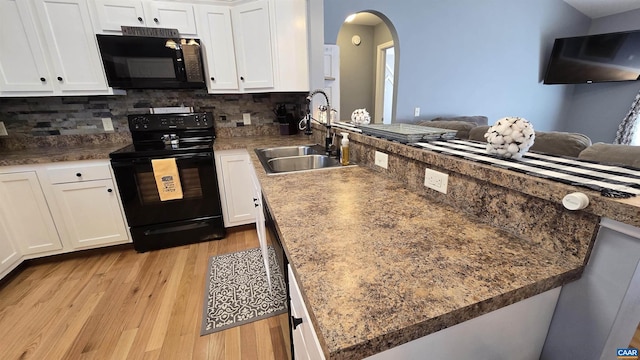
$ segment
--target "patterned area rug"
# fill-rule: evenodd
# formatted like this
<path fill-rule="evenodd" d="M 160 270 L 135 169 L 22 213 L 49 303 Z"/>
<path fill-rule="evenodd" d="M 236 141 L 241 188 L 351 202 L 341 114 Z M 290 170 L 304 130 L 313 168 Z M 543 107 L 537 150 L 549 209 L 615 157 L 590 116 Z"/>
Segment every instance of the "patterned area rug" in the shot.
<path fill-rule="evenodd" d="M 209 261 L 209 269 L 205 291 L 204 307 L 201 331 L 201 335 L 205 335 L 255 321 L 286 312 L 286 289 L 283 276 L 276 262 L 275 250 L 270 245 L 268 249 L 270 269 L 272 280 L 272 287 L 270 291 L 260 249 L 258 248 L 217 256 L 211 257 Z"/>

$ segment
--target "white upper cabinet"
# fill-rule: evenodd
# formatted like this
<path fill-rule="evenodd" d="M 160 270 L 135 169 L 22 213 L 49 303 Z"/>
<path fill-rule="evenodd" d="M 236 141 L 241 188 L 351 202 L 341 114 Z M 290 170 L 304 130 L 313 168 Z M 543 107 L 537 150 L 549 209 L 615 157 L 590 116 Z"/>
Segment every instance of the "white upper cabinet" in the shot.
<path fill-rule="evenodd" d="M 256 1 L 236 6 L 231 8 L 237 67 L 241 90 L 268 90 L 274 88 L 274 79 L 271 34 L 268 3 L 264 1 Z"/>
<path fill-rule="evenodd" d="M 99 27 L 96 31 L 107 33 L 121 33 L 121 26 L 136 26 L 147 27 L 174 28 L 178 30 L 182 36 L 197 36 L 194 8 L 192 4 L 185 3 L 158 1 L 114 0 L 97 0 L 95 4 Z"/>
<path fill-rule="evenodd" d="M 49 70 L 45 60 L 45 56 L 28 3 L 21 0 L 0 0 L 0 49 L 4 49 L 0 54 L 0 91 L 39 91 L 52 92 L 53 88 Z"/>
<path fill-rule="evenodd" d="M 68 95 L 104 95 L 113 94 L 113 90 L 108 87 L 96 42 L 87 1 L 83 0 L 0 0 L 0 47 L 5 50 L 0 51 L 0 96 L 45 96 Z"/>
<path fill-rule="evenodd" d="M 275 86 L 277 91 L 310 91 L 309 72 L 309 58 L 307 10 L 307 0 L 276 0 L 270 2 L 272 33 L 276 74 Z"/>
<path fill-rule="evenodd" d="M 153 26 L 165 28 L 177 28 L 181 35 L 190 35 L 195 36 L 197 33 L 194 10 L 193 5 L 189 4 L 170 2 L 153 1 L 149 2 L 144 2 L 145 15 L 154 23 L 146 23 L 149 27 Z"/>
<path fill-rule="evenodd" d="M 121 32 L 121 26 L 147 26 L 145 18 L 142 4 L 140 1 L 122 0 L 96 0 L 95 4 L 98 22 L 101 30 L 105 32 Z"/>
<path fill-rule="evenodd" d="M 87 3 L 85 0 L 34 0 L 37 16 L 47 45 L 55 79 L 53 79 L 61 91 L 92 90 L 107 90 L 108 88 L 98 50 Z"/>
<path fill-rule="evenodd" d="M 202 5 L 197 8 L 198 16 L 197 20 L 205 56 L 206 69 L 208 77 L 208 89 L 212 92 L 239 91 L 238 80 L 236 69 L 236 61 L 230 10 L 228 7 L 220 6 Z"/>

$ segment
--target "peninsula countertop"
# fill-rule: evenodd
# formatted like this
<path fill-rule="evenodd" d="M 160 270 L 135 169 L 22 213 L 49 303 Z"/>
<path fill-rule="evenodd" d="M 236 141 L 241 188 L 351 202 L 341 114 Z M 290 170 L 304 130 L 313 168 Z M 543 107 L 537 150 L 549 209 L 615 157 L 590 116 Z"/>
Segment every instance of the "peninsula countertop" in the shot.
<path fill-rule="evenodd" d="M 253 148 L 310 143 L 306 137 L 289 137 L 228 139 L 216 143 L 216 149 L 248 148 L 267 203 L 273 214 L 283 246 L 297 279 L 325 355 L 329 359 L 360 359 L 432 333 L 570 282 L 580 276 L 584 265 L 582 261 L 549 251 L 470 217 L 458 209 L 429 200 L 406 189 L 402 183 L 360 166 L 276 175 L 267 175 L 253 152 Z"/>

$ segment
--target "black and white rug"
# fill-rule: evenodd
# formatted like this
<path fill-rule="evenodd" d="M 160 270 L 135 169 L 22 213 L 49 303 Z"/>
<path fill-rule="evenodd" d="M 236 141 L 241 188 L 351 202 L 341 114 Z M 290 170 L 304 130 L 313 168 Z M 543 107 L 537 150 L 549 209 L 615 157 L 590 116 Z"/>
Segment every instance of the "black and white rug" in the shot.
<path fill-rule="evenodd" d="M 218 256 L 210 257 L 206 284 L 201 335 L 205 335 L 255 321 L 286 312 L 286 289 L 283 276 L 277 265 L 275 251 L 270 245 L 268 249 L 272 286 L 270 290 L 260 248 L 257 248 Z"/>

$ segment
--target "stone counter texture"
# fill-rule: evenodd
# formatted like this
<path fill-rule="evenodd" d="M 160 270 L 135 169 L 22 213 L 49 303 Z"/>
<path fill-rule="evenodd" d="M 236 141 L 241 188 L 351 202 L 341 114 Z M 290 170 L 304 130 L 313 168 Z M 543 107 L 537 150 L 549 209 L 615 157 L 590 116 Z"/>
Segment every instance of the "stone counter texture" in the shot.
<path fill-rule="evenodd" d="M 282 242 L 299 284 L 327 359 L 361 359 L 565 284 L 579 277 L 589 254 L 597 226 L 597 217 L 583 212 L 568 212 L 546 201 L 509 203 L 509 195 L 501 198 L 495 186 L 477 187 L 478 196 L 497 196 L 494 207 L 508 207 L 509 222 L 531 224 L 547 224 L 537 230 L 545 236 L 525 236 L 534 234 L 529 225 L 520 233 L 508 227 L 504 230 L 435 198 L 421 196 L 394 177 L 360 166 L 278 175 L 266 175 L 252 148 L 317 142 L 300 137 L 217 142 L 215 149 L 248 148 L 267 202 L 273 213 Z"/>

